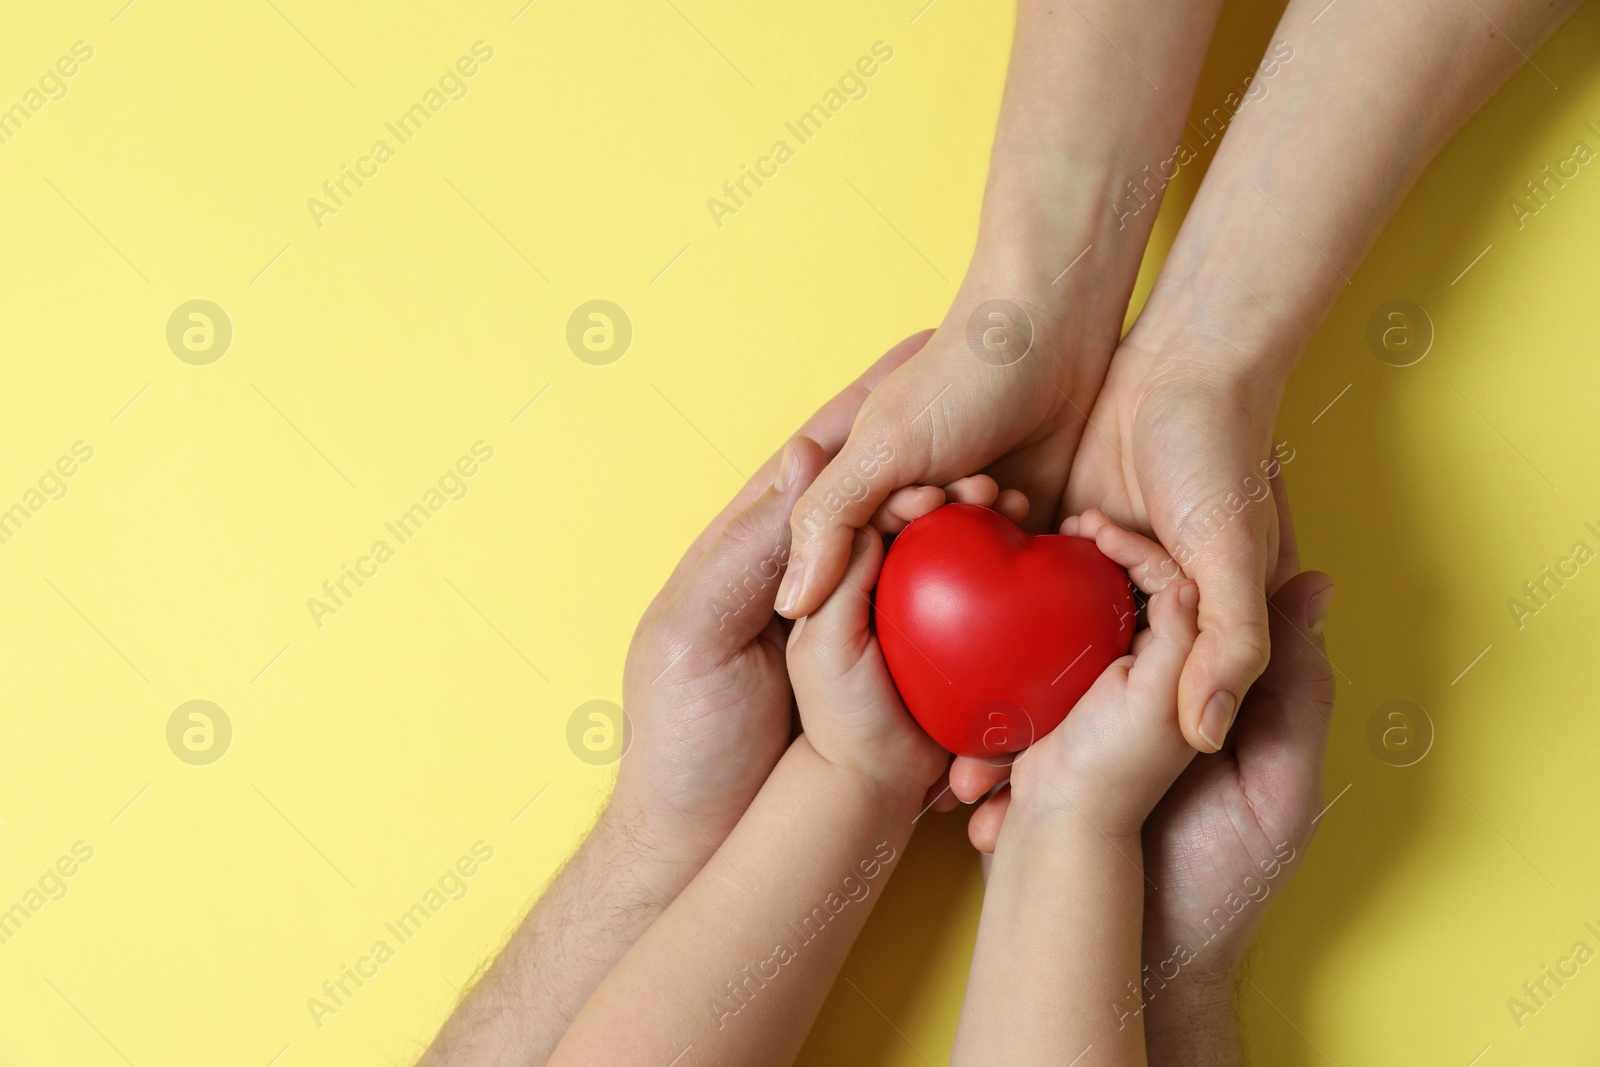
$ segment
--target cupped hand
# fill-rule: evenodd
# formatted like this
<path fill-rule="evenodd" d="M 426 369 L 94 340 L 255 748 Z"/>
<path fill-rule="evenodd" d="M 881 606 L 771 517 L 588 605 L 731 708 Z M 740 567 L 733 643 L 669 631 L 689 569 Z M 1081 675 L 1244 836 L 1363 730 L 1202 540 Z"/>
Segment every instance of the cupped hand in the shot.
<path fill-rule="evenodd" d="M 871 781 L 893 793 L 925 794 L 945 771 L 950 756 L 915 723 L 899 697 L 872 626 L 872 592 L 884 561 L 882 535 L 870 526 L 856 532 L 847 569 L 836 588 L 816 611 L 796 622 L 788 638 L 789 668 L 804 736 L 816 752 L 837 767 Z"/>
<path fill-rule="evenodd" d="M 1032 288 L 1023 296 L 1018 288 L 970 273 L 959 296 L 928 346 L 890 375 L 865 403 L 844 446 L 797 503 L 791 519 L 794 553 L 776 604 L 780 613 L 794 619 L 813 611 L 834 588 L 845 570 L 854 531 L 866 525 L 898 489 L 918 485 L 943 485 L 982 471 L 1031 499 L 1035 529 L 1053 524 L 1084 422 L 1116 340 L 1117 323 L 1078 321 L 1060 311 L 1060 295 Z"/>
<path fill-rule="evenodd" d="M 1057 727 L 1017 756 L 1010 769 L 1011 789 L 1036 811 L 1064 805 L 1108 836 L 1137 837 L 1147 816 L 1195 755 L 1177 726 L 1177 680 L 1197 634 L 1198 591 L 1159 545 L 1112 522 L 1097 510 L 1063 520 L 1061 533 L 1093 540 L 1101 552 L 1124 569 L 1141 594 L 1148 598 L 1145 611 L 1149 625 L 1134 637 L 1130 653 L 1110 664 Z M 977 762 L 997 771 L 996 761 L 960 760 L 963 768 Z M 956 780 L 971 777 L 953 766 Z M 997 822 L 992 810 L 983 816 Z M 985 825 L 975 816 L 974 828 Z"/>
<path fill-rule="evenodd" d="M 773 600 L 789 551 L 788 515 L 798 497 L 844 441 L 859 408 L 883 379 L 920 349 L 931 335 L 926 331 L 902 341 L 814 415 L 786 445 L 765 464 L 689 548 L 640 621 L 630 646 L 624 673 L 624 708 L 633 729 L 632 743 L 622 760 L 610 811 L 629 821 L 646 824 L 652 843 L 671 846 L 689 862 L 702 861 L 724 839 L 750 803 L 791 738 L 793 704 L 785 663 L 786 623 L 772 612 Z"/>
<path fill-rule="evenodd" d="M 1240 701 L 1265 666 L 1271 647 L 1264 600 L 1265 579 L 1276 556 L 1277 526 L 1266 483 L 1293 452 L 1272 446 L 1272 429 L 1284 385 L 1282 373 L 1262 371 L 1221 342 L 1186 338 L 1170 344 L 1137 325 L 1120 348 L 1102 324 L 1073 326 L 1045 294 L 1000 309 L 984 298 L 1000 290 L 970 277 L 949 316 L 926 348 L 888 377 L 863 407 L 845 445 L 801 497 L 791 517 L 794 554 L 776 600 L 779 613 L 794 619 L 814 609 L 840 579 L 853 530 L 866 524 L 896 490 L 919 483 L 942 484 L 982 470 L 1030 498 L 1031 530 L 1047 529 L 1064 516 L 1097 508 L 1128 528 L 1155 536 L 1199 584 L 1201 633 L 1179 683 L 1180 724 L 1193 748 L 1215 752 L 1231 726 Z"/>
<path fill-rule="evenodd" d="M 1153 812 L 1143 834 L 1147 872 L 1159 889 L 1146 895 L 1145 958 L 1165 961 L 1182 941 L 1196 957 L 1186 966 L 1199 981 L 1214 975 L 1228 988 L 1266 909 L 1266 897 L 1280 892 L 1309 844 L 1323 809 L 1323 766 L 1335 695 L 1335 679 L 1323 632 L 1334 582 L 1321 572 L 1301 572 L 1298 548 L 1280 479 L 1272 487 L 1281 540 L 1269 581 L 1272 658 L 1242 707 L 1238 726 L 1221 752 L 1198 757 Z M 1234 920 L 1218 930 L 1213 911 L 1220 902 L 1232 916 L 1232 901 L 1251 901 Z"/>
<path fill-rule="evenodd" d="M 1073 463 L 1064 501 L 1067 513 L 1099 508 L 1117 522 L 1154 535 L 1200 588 L 1200 636 L 1184 668 L 1179 694 L 1180 722 L 1188 741 L 1201 752 L 1215 752 L 1223 744 L 1244 694 L 1266 666 L 1271 645 L 1265 592 L 1278 552 L 1279 527 L 1269 482 L 1294 453 L 1285 446 L 1274 448 L 1271 435 L 1283 388 L 1278 375 L 1244 371 L 1237 355 L 1187 342 L 1185 350 L 1146 347 L 1137 326 L 1114 358 Z"/>
<path fill-rule="evenodd" d="M 1280 891 L 1310 840 L 1323 805 L 1322 768 L 1334 697 L 1334 679 L 1322 632 L 1333 588 L 1330 578 L 1318 572 L 1299 573 L 1299 554 L 1280 483 L 1273 493 L 1282 536 L 1275 567 L 1270 579 L 1273 655 L 1269 665 L 1245 701 L 1236 727 L 1219 753 L 1198 755 L 1152 812 L 1142 834 L 1147 875 L 1156 888 L 1146 894 L 1143 956 L 1171 982 L 1176 973 L 1195 981 L 1179 988 L 1205 991 L 1226 1010 L 1226 999 L 1238 966 L 1265 910 L 1265 898 Z M 969 801 L 990 790 L 1006 772 L 978 761 L 958 760 L 950 772 L 953 793 Z M 968 833 L 979 850 L 992 851 L 1010 798 L 1001 789 L 973 814 Z M 1158 994 L 1150 1009 L 1165 1012 L 1177 998 L 1176 992 L 1165 1005 Z M 1230 920 L 1219 925 L 1217 908 Z"/>

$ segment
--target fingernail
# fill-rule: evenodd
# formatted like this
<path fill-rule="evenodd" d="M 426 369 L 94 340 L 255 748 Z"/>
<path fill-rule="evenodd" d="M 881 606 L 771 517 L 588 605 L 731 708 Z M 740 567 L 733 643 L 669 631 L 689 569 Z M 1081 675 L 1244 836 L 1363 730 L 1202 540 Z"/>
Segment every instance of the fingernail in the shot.
<path fill-rule="evenodd" d="M 791 557 L 789 565 L 779 587 L 774 610 L 782 615 L 792 610 L 799 602 L 804 582 L 803 577 L 804 563 Z"/>
<path fill-rule="evenodd" d="M 1307 624 L 1312 633 L 1319 636 L 1323 633 L 1323 629 L 1335 587 L 1329 584 L 1325 589 L 1314 595 L 1308 603 L 1306 616 Z"/>
<path fill-rule="evenodd" d="M 796 475 L 799 461 L 796 449 L 792 443 L 785 446 L 780 461 L 779 467 L 772 487 L 780 493 L 786 491 L 792 484 Z"/>
<path fill-rule="evenodd" d="M 1194 609 L 1198 606 L 1199 592 L 1198 587 L 1191 583 L 1186 583 L 1181 588 L 1179 594 L 1180 604 L 1187 609 Z"/>
<path fill-rule="evenodd" d="M 1213 751 L 1220 751 L 1223 743 L 1232 724 L 1237 707 L 1237 697 L 1231 692 L 1224 690 L 1213 694 L 1204 707 L 1198 727 L 1198 733 L 1213 747 Z"/>

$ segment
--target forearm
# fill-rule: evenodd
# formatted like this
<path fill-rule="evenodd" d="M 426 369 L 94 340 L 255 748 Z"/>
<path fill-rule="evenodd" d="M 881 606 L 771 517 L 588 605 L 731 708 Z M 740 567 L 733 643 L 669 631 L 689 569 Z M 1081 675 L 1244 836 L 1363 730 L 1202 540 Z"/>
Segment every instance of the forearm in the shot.
<path fill-rule="evenodd" d="M 677 856 L 645 822 L 646 817 L 614 799 L 584 843 L 548 887 L 483 979 L 470 989 L 421 1060 L 420 1067 L 542 1064 L 554 1049 L 574 1017 L 615 964 L 699 870 L 698 858 Z"/>
<path fill-rule="evenodd" d="M 1165 181 L 1157 175 L 1179 139 L 1221 0 L 1201 0 L 1177 5 L 1153 0 L 1021 0 L 983 207 L 974 271 L 989 288 L 1012 286 L 1022 295 L 1047 303 L 1046 310 L 1066 309 L 1085 330 L 1116 340 Z"/>
<path fill-rule="evenodd" d="M 1042 816 L 1014 799 L 999 838 L 986 890 L 981 923 L 952 1063 L 1115 1065 L 1145 1063 L 1144 1033 L 1138 998 L 1143 891 L 1142 859 L 1137 835 L 1123 842 L 1104 836 L 1071 808 Z"/>
<path fill-rule="evenodd" d="M 1293 54 L 1267 92 L 1239 107 L 1129 343 L 1152 352 L 1183 351 L 1245 364 L 1283 380 L 1403 197 L 1442 146 L 1578 5 L 1573 1 L 1485 0 L 1456 4 L 1406 3 L 1372 5 L 1346 0 L 1291 0 L 1278 28 L 1274 47 Z"/>
<path fill-rule="evenodd" d="M 1241 1061 L 1236 1000 L 1238 976 L 1231 974 L 1221 978 L 1180 976 L 1150 996 L 1143 1012 L 1148 1062 L 1166 1067 L 1238 1067 Z M 1160 961 L 1148 961 L 1153 968 Z"/>
<path fill-rule="evenodd" d="M 845 958 L 908 841 L 921 794 L 893 794 L 822 759 L 803 735 L 789 748 L 747 812 L 716 855 L 613 970 L 576 1018 L 551 1063 L 564 1064 L 670 1062 L 690 1046 L 697 1065 L 790 1062 L 800 1047 Z"/>

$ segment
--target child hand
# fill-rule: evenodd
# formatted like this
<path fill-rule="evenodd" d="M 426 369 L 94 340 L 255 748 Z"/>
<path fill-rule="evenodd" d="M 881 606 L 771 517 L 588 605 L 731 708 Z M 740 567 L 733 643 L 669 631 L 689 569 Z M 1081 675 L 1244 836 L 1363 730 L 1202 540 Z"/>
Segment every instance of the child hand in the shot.
<path fill-rule="evenodd" d="M 906 526 L 947 503 L 967 503 L 990 508 L 1020 526 L 1026 519 L 1030 505 L 1028 497 L 1017 489 L 1001 490 L 994 478 L 982 473 L 959 479 L 945 486 L 921 485 L 906 486 L 892 492 L 872 516 L 869 523 L 888 540 L 902 532 Z"/>
<path fill-rule="evenodd" d="M 856 531 L 844 578 L 816 611 L 796 622 L 788 638 L 788 666 L 804 734 L 816 752 L 837 767 L 852 771 L 892 790 L 922 793 L 941 777 L 950 757 L 914 722 L 901 701 L 888 672 L 876 635 L 870 630 L 871 594 L 884 558 L 883 541 L 872 526 Z"/>
<path fill-rule="evenodd" d="M 1057 727 L 1020 755 L 1011 767 L 1010 809 L 995 849 L 952 1063 L 1062 1063 L 1082 1061 L 1092 1048 L 1096 1063 L 1146 1063 L 1142 1018 L 1130 1009 L 1120 1016 L 1103 1008 L 1140 980 L 1141 914 L 1145 897 L 1140 832 L 1150 812 L 1194 755 L 1177 721 L 1178 680 L 1198 633 L 1198 587 L 1180 574 L 1158 546 L 1093 512 L 1064 524 L 1062 532 L 1090 538 L 1152 597 L 1148 605 L 1149 628 L 1134 638 L 1133 653 L 1110 664 Z"/>
<path fill-rule="evenodd" d="M 1013 799 L 1035 811 L 1076 811 L 1105 836 L 1137 835 L 1143 822 L 1195 754 L 1185 739 L 1178 721 L 1178 679 L 1198 633 L 1198 590 L 1159 545 L 1114 523 L 1097 510 L 1063 522 L 1062 533 L 1092 539 L 1105 554 L 1127 570 L 1141 592 L 1151 597 L 1146 610 L 1150 626 L 1134 638 L 1133 652 L 1110 665 L 1059 726 L 1016 759 L 1011 771 Z"/>

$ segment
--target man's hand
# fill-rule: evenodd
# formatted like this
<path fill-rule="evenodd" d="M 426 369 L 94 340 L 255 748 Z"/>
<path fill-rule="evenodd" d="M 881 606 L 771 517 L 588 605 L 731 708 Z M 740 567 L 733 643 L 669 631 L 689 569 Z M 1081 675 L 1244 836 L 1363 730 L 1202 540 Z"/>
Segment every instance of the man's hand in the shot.
<path fill-rule="evenodd" d="M 645 614 L 631 644 L 624 676 L 624 707 L 635 732 L 610 802 L 590 837 L 552 883 L 481 982 L 469 992 L 420 1062 L 430 1065 L 543 1063 L 607 972 L 701 869 L 750 804 L 790 740 L 791 694 L 784 662 L 785 629 L 771 609 L 778 578 L 788 556 L 788 513 L 801 492 L 843 442 L 856 413 L 873 388 L 928 341 L 926 331 L 902 341 L 812 417 L 779 453 L 770 459 L 691 546 Z"/>

